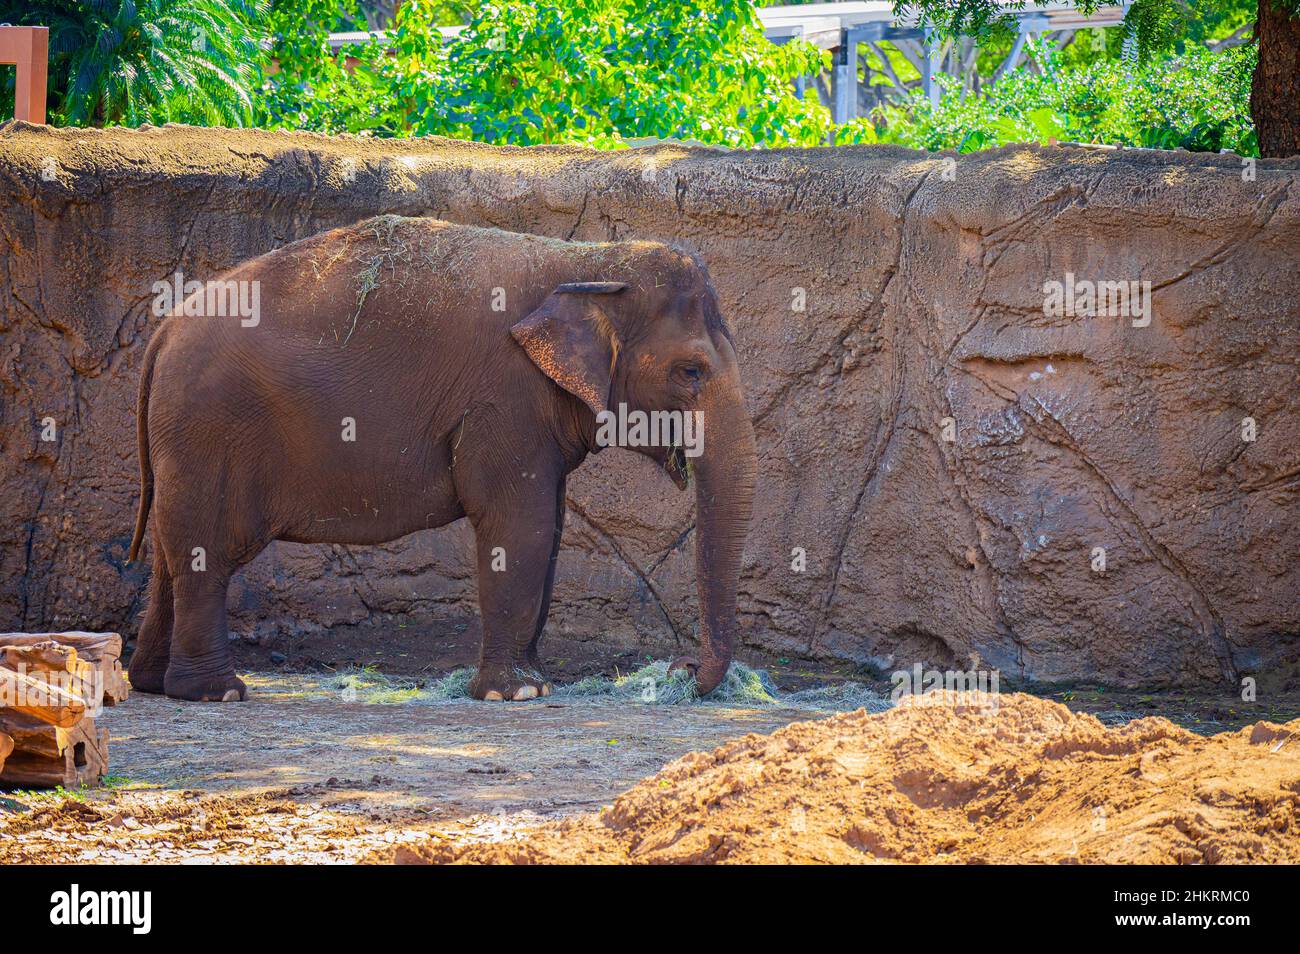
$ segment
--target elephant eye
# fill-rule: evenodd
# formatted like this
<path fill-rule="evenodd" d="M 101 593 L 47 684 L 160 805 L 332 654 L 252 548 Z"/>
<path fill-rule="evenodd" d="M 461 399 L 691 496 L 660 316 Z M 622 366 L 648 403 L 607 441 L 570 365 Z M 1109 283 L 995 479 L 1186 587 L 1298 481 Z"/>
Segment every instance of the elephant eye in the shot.
<path fill-rule="evenodd" d="M 701 377 L 701 370 L 698 366 L 692 365 L 679 365 L 675 370 L 677 375 L 683 380 L 690 383 L 698 383 Z"/>

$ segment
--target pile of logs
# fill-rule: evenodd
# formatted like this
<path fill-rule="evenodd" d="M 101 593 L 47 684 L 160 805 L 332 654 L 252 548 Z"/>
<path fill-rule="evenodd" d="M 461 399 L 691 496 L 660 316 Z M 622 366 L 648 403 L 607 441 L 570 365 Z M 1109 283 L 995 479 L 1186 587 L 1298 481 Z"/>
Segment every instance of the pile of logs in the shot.
<path fill-rule="evenodd" d="M 103 706 L 116 706 L 127 699 L 128 687 L 120 661 L 122 638 L 116 633 L 71 632 L 44 634 L 0 633 L 0 788 L 63 787 L 69 789 L 97 785 L 108 766 L 108 732 L 95 726 L 95 717 Z"/>

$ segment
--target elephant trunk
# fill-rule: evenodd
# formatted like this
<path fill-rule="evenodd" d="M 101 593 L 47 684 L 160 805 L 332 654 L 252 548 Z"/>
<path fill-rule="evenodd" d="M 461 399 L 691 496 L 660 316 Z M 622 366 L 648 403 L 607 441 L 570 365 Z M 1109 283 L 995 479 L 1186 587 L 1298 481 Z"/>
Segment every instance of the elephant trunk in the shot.
<path fill-rule="evenodd" d="M 736 625 L 737 591 L 744 545 L 750 525 L 757 473 L 757 460 L 753 428 L 745 409 L 735 365 L 728 374 L 711 381 L 699 404 L 704 436 L 703 453 L 692 461 L 697 493 L 696 568 L 700 615 L 700 656 L 696 676 L 697 693 L 704 696 L 722 681 L 732 660 Z"/>

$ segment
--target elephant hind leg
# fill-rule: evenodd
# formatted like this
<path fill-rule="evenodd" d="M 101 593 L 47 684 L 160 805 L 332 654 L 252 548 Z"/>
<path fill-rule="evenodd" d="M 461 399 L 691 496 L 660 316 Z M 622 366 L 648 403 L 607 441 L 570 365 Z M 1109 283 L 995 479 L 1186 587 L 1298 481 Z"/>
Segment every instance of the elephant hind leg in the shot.
<path fill-rule="evenodd" d="M 129 664 L 128 672 L 132 688 L 143 693 L 164 694 L 164 678 L 169 662 L 174 615 L 172 579 L 156 532 L 152 539 L 152 568 L 147 590 L 145 614 Z"/>
<path fill-rule="evenodd" d="M 173 580 L 175 623 L 169 663 L 165 675 L 164 684 L 166 696 L 194 701 L 238 702 L 246 697 L 246 686 L 236 675 L 227 637 L 226 606 L 229 571 L 222 568 L 211 568 L 197 571 L 182 566 Z"/>
<path fill-rule="evenodd" d="M 273 529 L 256 505 L 268 495 L 244 479 L 247 474 L 219 459 L 207 467 L 192 465 L 181 471 L 186 480 L 168 487 L 162 480 L 156 492 L 155 515 L 160 541 L 170 568 L 174 620 L 163 686 L 167 697 L 193 701 L 237 701 L 246 698 L 246 686 L 236 675 L 228 636 L 226 612 L 227 592 L 231 576 L 263 550 Z M 154 456 L 156 474 L 168 474 L 162 453 Z"/>

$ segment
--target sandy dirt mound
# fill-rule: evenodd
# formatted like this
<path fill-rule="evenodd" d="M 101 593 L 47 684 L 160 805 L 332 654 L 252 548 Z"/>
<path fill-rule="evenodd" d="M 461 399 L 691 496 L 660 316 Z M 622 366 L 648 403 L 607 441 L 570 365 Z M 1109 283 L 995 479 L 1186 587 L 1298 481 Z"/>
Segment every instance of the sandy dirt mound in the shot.
<path fill-rule="evenodd" d="M 549 824 L 497 843 L 424 845 L 386 849 L 375 860 L 489 863 L 857 863 L 888 862 L 1277 863 L 1300 862 L 1300 720 L 1280 726 L 1268 722 L 1211 737 L 1198 736 L 1162 718 L 1145 718 L 1115 729 L 1053 702 L 1015 693 L 997 698 L 995 707 L 943 704 L 915 696 L 891 712 L 875 715 L 859 711 L 734 740 L 709 753 L 689 753 L 620 796 L 604 812 Z"/>

